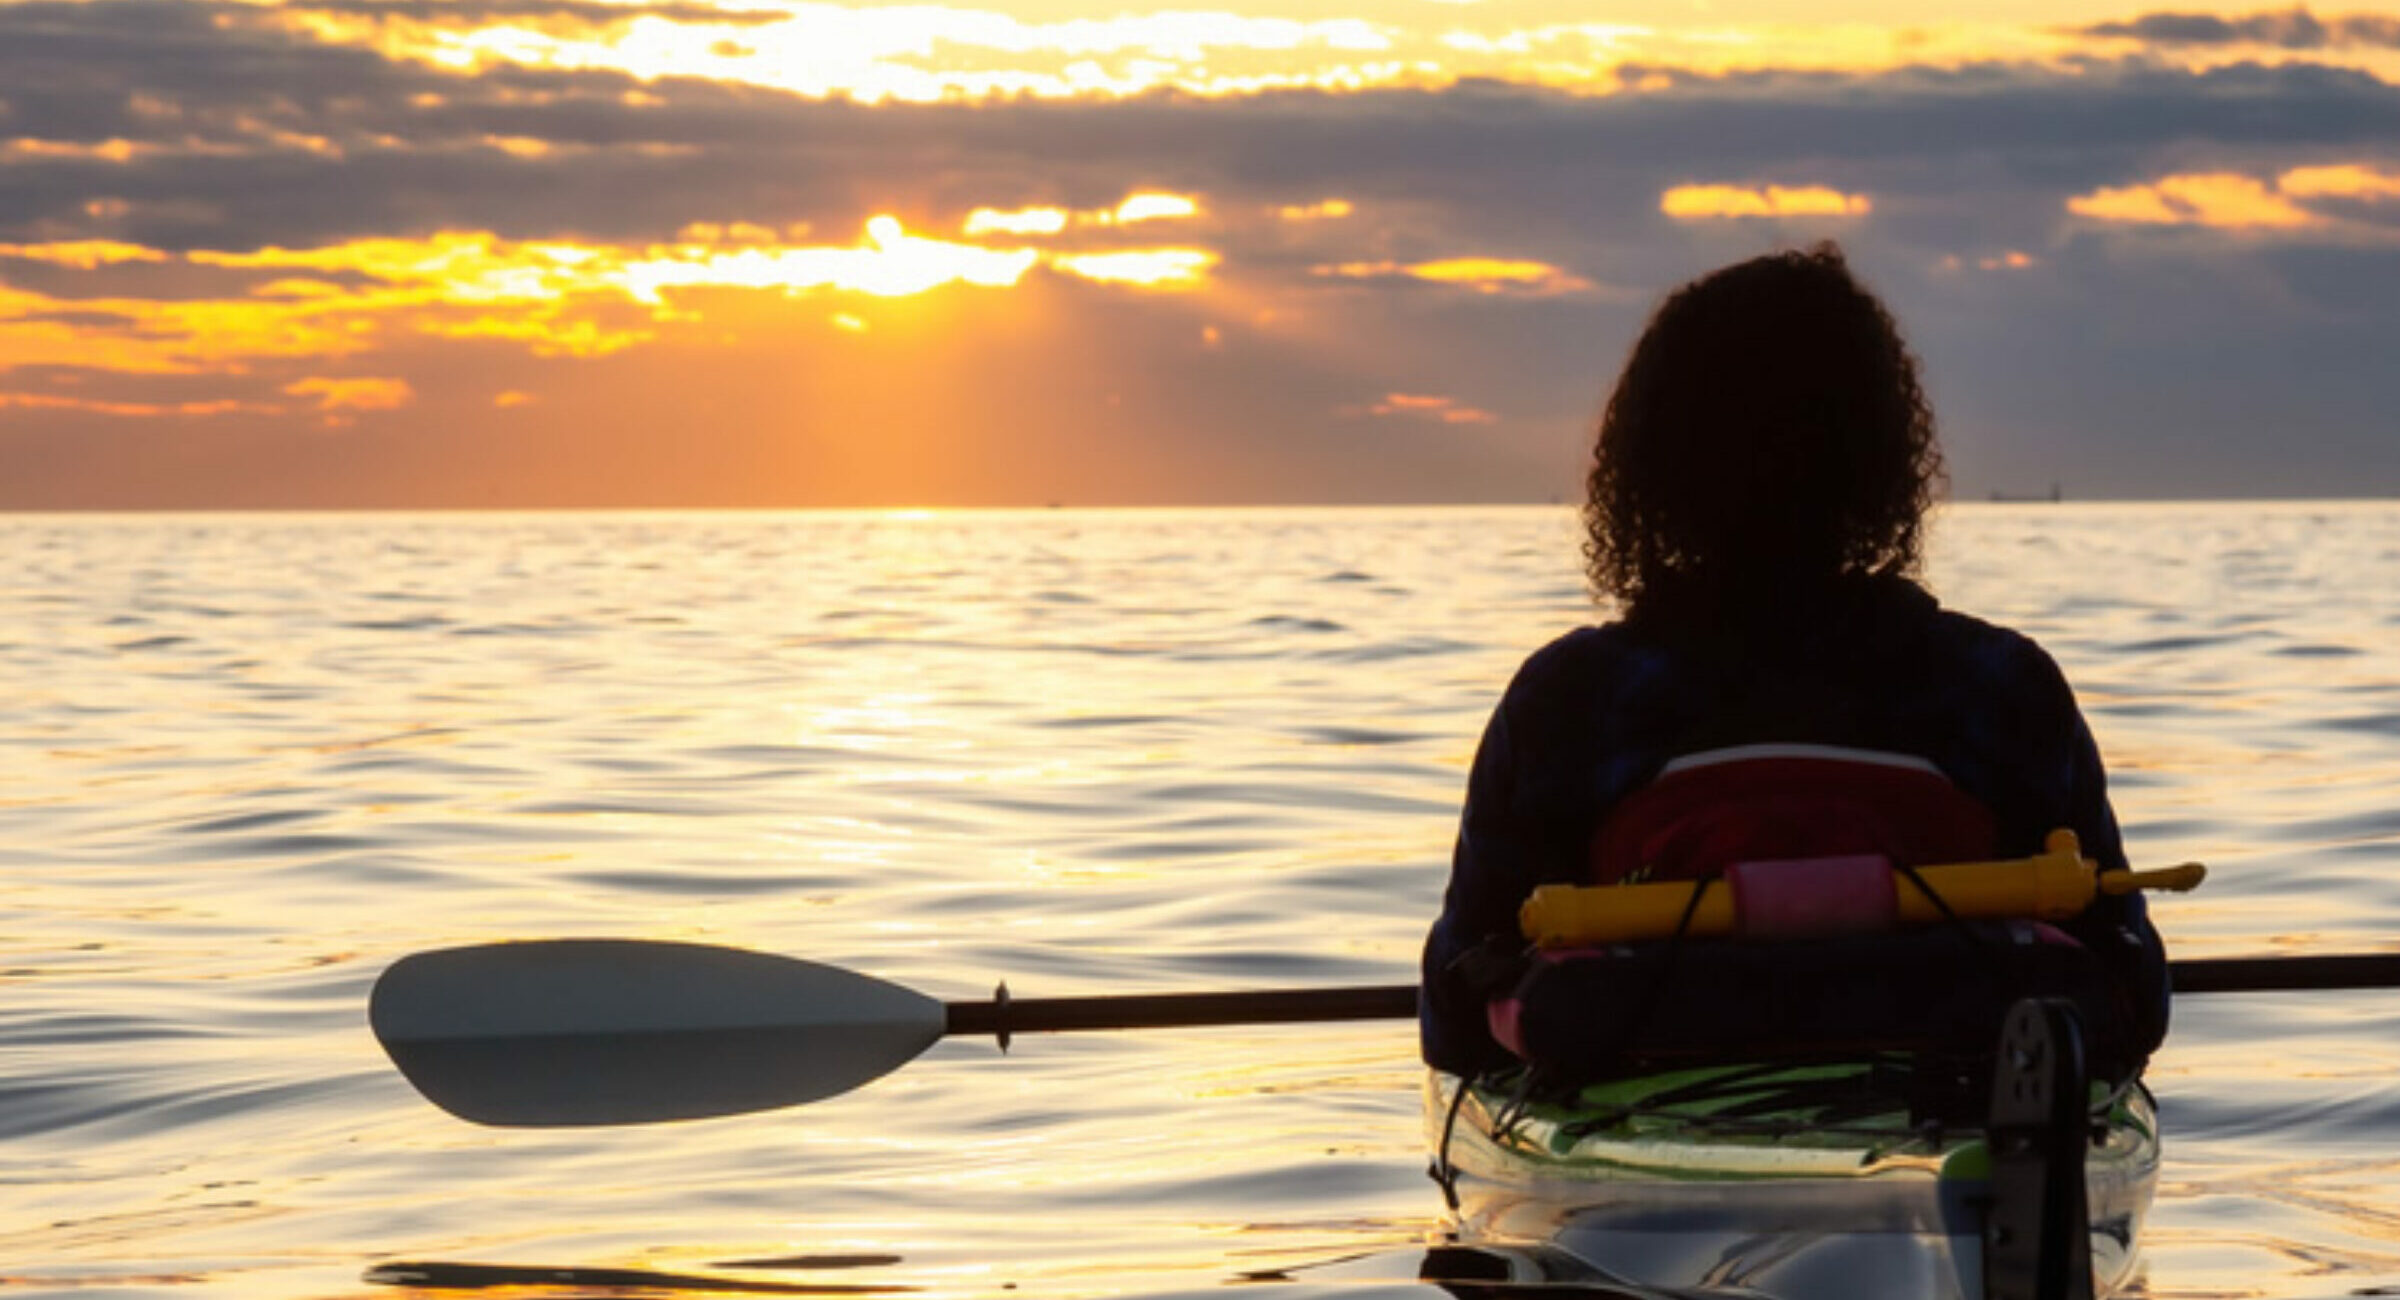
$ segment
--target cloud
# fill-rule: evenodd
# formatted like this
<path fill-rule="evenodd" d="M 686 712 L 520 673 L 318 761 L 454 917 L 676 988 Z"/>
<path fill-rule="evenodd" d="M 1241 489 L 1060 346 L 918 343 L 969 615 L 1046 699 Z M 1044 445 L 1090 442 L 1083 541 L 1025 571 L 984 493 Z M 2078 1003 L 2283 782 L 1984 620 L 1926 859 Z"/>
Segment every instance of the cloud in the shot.
<path fill-rule="evenodd" d="M 1021 235 L 1056 235 L 1074 225 L 1090 227 L 1126 226 L 1152 221 L 1195 218 L 1201 214 L 1199 200 L 1187 195 L 1137 191 L 1112 207 L 1074 211 L 1048 206 L 1031 206 L 1009 212 L 981 206 L 969 213 L 962 228 L 969 237 L 998 234 Z"/>
<path fill-rule="evenodd" d="M 2318 219 L 2255 178 L 2229 172 L 2169 176 L 2152 183 L 2116 188 L 2105 188 L 2066 200 L 2069 212 L 2101 221 L 2149 225 L 2194 225 L 2228 229 L 2288 229 L 2315 225 Z"/>
<path fill-rule="evenodd" d="M 1345 219 L 1353 215 L 1356 207 L 1347 200 L 1336 198 L 1305 204 L 1290 204 L 1279 206 L 1276 214 L 1285 221 L 1304 222 Z"/>
<path fill-rule="evenodd" d="M 1389 261 L 1341 263 L 1311 267 L 1311 273 L 1320 278 L 1374 283 L 1415 282 L 1472 289 L 1483 293 L 1566 294 L 1593 290 L 1591 282 L 1555 266 L 1532 260 L 1482 257 L 1459 257 L 1404 264 Z"/>
<path fill-rule="evenodd" d="M 1954 254 L 1946 255 L 1936 264 L 1937 270 L 1944 272 L 1958 272 L 1970 268 L 1985 272 L 2025 272 L 2040 265 L 2042 259 L 2021 250 L 2010 249 L 1994 253 L 1971 257 Z"/>
<path fill-rule="evenodd" d="M 0 257 L 42 263 L 88 271 L 102 266 L 132 262 L 158 263 L 168 260 L 168 255 L 152 248 L 108 240 L 93 239 L 64 241 L 41 244 L 0 244 Z"/>
<path fill-rule="evenodd" d="M 2101 223 L 2143 226 L 2193 226 L 2225 230 L 2279 233 L 2356 231 L 2354 223 L 2309 201 L 2332 200 L 2374 206 L 2400 197 L 2400 171 L 2386 172 L 2369 165 L 2345 164 L 2293 168 L 2268 181 L 2240 173 L 2186 173 L 2121 187 L 2106 187 L 2066 200 L 2067 211 Z"/>
<path fill-rule="evenodd" d="M 313 399 L 316 409 L 325 413 L 352 411 L 390 411 L 407 405 L 415 396 L 412 386 L 406 380 L 380 377 L 310 377 L 283 384 L 281 391 L 292 396 Z"/>
<path fill-rule="evenodd" d="M 133 401 L 67 394 L 0 391 L 0 411 L 71 412 L 124 419 L 198 419 L 237 414 L 279 414 L 279 407 L 224 398 L 170 403 Z"/>
<path fill-rule="evenodd" d="M 1016 284 L 1042 257 L 1032 249 L 994 249 L 909 234 L 898 218 L 881 213 L 867 222 L 866 241 L 857 247 L 742 246 L 681 248 L 637 256 L 599 278 L 620 284 L 638 301 L 657 305 L 668 290 L 723 286 L 798 292 L 819 289 L 837 289 L 883 297 L 913 296 L 952 283 L 994 288 Z"/>
<path fill-rule="evenodd" d="M 2162 46 L 2260 45 L 2289 50 L 2318 50 L 2355 46 L 2400 49 L 2400 18 L 2370 13 L 2321 20 L 2304 7 L 2265 12 L 2239 17 L 2187 12 L 2152 12 L 2131 20 L 2097 23 L 2074 29 L 2078 34 L 2095 37 L 2132 39 Z"/>
<path fill-rule="evenodd" d="M 1131 285 L 1160 289 L 1187 289 L 1197 287 L 1218 256 L 1203 249 L 1161 249 L 1082 254 L 1061 254 L 1050 259 L 1051 265 L 1069 274 L 1102 283 Z"/>
<path fill-rule="evenodd" d="M 1115 223 L 1127 225 L 1146 221 L 1194 217 L 1200 212 L 1198 202 L 1189 196 L 1157 193 L 1139 193 L 1128 196 L 1110 216 Z"/>
<path fill-rule="evenodd" d="M 1365 415 L 1422 420 L 1448 425 L 1495 424 L 1499 419 L 1494 413 L 1461 403 L 1451 396 L 1394 392 L 1386 395 L 1379 401 L 1364 408 Z"/>
<path fill-rule="evenodd" d="M 1846 194 L 1826 186 L 1787 187 L 1772 185 L 1761 187 L 1715 184 L 1689 184 L 1668 189 L 1660 196 L 1660 212 L 1680 220 L 1864 216 L 1872 210 L 1872 201 L 1864 194 Z"/>
<path fill-rule="evenodd" d="M 1066 230 L 1070 214 L 1059 208 L 1037 207 L 1005 212 L 990 208 L 978 207 L 969 214 L 964 224 L 964 233 L 971 237 L 991 234 L 1030 235 L 1051 235 Z"/>
<path fill-rule="evenodd" d="M 2385 171 L 2361 163 L 2297 168 L 2282 174 L 2276 185 L 2285 193 L 2304 198 L 2358 199 L 2372 201 L 2400 199 L 2400 170 Z"/>

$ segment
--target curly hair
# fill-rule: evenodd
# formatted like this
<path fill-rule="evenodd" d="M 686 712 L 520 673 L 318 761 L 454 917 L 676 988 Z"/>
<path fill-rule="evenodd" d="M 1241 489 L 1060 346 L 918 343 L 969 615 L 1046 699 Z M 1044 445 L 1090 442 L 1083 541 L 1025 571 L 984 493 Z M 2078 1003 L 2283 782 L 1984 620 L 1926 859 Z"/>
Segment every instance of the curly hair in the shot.
<path fill-rule="evenodd" d="M 1586 562 L 1595 595 L 1616 597 L 1631 615 L 1677 594 L 1717 607 L 1847 574 L 1913 575 L 1918 568 L 1921 524 L 1944 478 L 1932 412 L 1919 383 L 1917 363 L 1882 303 L 1853 277 L 1837 245 L 1823 243 L 1735 264 L 1693 281 L 1665 298 L 1634 347 L 1599 422 L 1584 511 Z"/>

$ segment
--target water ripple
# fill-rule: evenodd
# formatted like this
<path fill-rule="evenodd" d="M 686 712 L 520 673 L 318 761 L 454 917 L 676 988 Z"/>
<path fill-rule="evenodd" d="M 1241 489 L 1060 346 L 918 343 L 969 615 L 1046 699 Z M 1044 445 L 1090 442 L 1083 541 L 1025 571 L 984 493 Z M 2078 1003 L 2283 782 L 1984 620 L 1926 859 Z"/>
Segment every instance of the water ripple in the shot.
<path fill-rule="evenodd" d="M 703 940 L 839 963 L 943 998 L 1281 986 L 1409 981 L 1447 866 L 1464 772 L 1495 697 L 1525 653 L 1587 620 L 1572 510 L 856 514 L 26 517 L 0 520 L 20 572 L 0 593 L 12 726 L 0 740 L 0 1131 L 14 1159 L 0 1182 L 1 1285 L 229 1297 L 355 1296 L 375 1260 L 453 1258 L 684 1276 L 715 1261 L 877 1257 L 876 1279 L 956 1296 L 1217 1294 L 1239 1274 L 1423 1242 L 1439 1206 L 1422 1173 L 1412 1029 L 1404 1022 L 944 1042 L 872 1087 L 795 1111 L 633 1132 L 476 1130 L 425 1105 L 381 1058 L 363 1022 L 374 976 L 411 951 L 572 933 Z M 2187 953 L 2383 948 L 2400 931 L 2399 506 L 1960 508 L 1942 516 L 1929 566 L 1945 604 L 2029 630 L 2084 693 L 2136 857 L 2210 859 L 2218 878 L 2155 912 Z M 2185 999 L 2155 1071 L 2171 1153 L 2145 1295 L 2304 1297 L 2400 1274 L 2391 1149 L 2400 1130 L 2400 1025 L 2379 995 Z M 1410 1268 L 1374 1283 L 1426 1300 Z"/>

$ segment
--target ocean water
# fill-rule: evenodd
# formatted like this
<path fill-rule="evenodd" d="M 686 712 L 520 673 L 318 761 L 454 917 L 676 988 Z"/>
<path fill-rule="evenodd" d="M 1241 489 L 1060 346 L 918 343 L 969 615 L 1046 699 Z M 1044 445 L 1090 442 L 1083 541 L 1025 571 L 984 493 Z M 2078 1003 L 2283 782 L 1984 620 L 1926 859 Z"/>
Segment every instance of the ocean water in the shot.
<path fill-rule="evenodd" d="M 424 1103 L 383 1059 L 364 1024 L 372 980 L 403 954 L 479 941 L 581 935 L 710 941 L 837 963 L 946 998 L 1317 985 L 1406 981 L 1442 882 L 1463 772 L 1491 702 L 1524 653 L 1586 619 L 1570 511 L 1522 509 L 890 513 L 0 516 L 0 1212 L 0 1293 L 83 1296 L 404 1297 L 411 1278 L 513 1284 L 485 1294 L 623 1294 L 677 1278 L 731 1292 L 1164 1297 L 1252 1281 L 1286 1298 L 1438 1293 L 1413 1281 L 1441 1209 L 1424 1171 L 1412 1026 L 1376 1023 L 951 1041 L 867 1089 L 798 1109 L 642 1129 L 507 1131 L 468 1126 Z M 1930 577 L 1947 603 L 2030 631 L 2060 658 L 2095 724 L 2136 859 L 2212 863 L 2208 887 L 2155 908 L 2179 956 L 2394 950 L 2400 937 L 2400 504 L 1957 505 L 1938 521 Z M 2400 1293 L 2400 995 L 2187 997 L 2152 1074 L 2169 1142 L 2139 1293 L 2163 1298 Z"/>

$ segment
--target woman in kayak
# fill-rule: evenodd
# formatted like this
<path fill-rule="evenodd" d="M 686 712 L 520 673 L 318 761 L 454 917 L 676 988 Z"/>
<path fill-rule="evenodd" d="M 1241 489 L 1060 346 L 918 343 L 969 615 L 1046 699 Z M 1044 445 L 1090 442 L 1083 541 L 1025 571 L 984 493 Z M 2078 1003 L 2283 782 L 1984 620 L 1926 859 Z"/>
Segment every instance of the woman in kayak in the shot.
<path fill-rule="evenodd" d="M 2094 741 L 2056 664 L 2027 637 L 1942 608 L 1917 582 L 1924 524 L 1943 472 L 1931 413 L 1912 358 L 1883 305 L 1853 278 L 1837 247 L 1826 244 L 1727 266 L 1670 294 L 1635 345 L 1599 423 L 1584 512 L 1589 580 L 1619 617 L 1563 636 L 1525 661 L 1493 714 L 1472 767 L 1446 900 L 1423 953 L 1422 1050 L 1431 1066 L 1469 1077 L 1515 1063 L 1488 1027 L 1487 1008 L 1524 952 L 1517 911 L 1536 885 L 1705 876 L 1756 848 L 1769 858 L 1880 851 L 1907 865 L 2039 853 L 2050 830 L 2068 827 L 2104 871 L 2127 865 Z M 1795 810 L 1788 783 L 1767 795 L 1740 789 L 1743 762 L 1726 767 L 1729 813 L 1711 818 L 1639 798 L 1679 757 L 1853 754 L 1869 786 L 1900 766 L 1931 767 L 1944 794 L 1895 811 L 1877 790 Z M 2164 1036 L 2165 955 L 2138 896 L 2107 897 L 2066 928 L 2116 977 L 2137 1062 Z"/>

